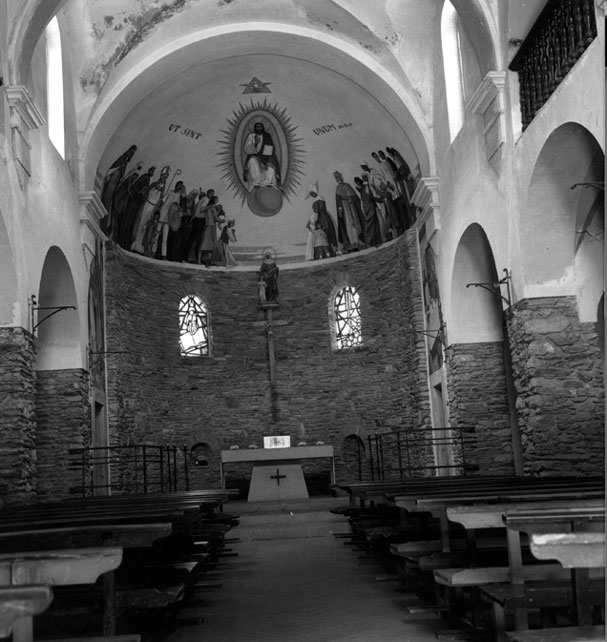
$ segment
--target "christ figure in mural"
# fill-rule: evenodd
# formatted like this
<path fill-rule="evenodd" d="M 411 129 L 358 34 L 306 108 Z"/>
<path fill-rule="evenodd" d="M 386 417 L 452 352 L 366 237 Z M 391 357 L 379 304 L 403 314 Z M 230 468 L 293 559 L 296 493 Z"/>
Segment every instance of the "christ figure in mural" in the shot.
<path fill-rule="evenodd" d="M 271 133 L 265 130 L 263 123 L 255 122 L 253 131 L 246 136 L 243 148 L 245 156 L 243 178 L 249 192 L 259 186 L 268 186 L 280 188 L 281 180 L 280 176 L 281 170 Z"/>

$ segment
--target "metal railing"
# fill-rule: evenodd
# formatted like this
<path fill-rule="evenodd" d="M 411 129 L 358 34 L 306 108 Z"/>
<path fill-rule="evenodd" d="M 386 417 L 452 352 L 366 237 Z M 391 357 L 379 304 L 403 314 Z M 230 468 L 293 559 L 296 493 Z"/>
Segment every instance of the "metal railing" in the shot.
<path fill-rule="evenodd" d="M 410 428 L 378 432 L 368 437 L 368 458 L 367 465 L 372 480 L 440 475 L 453 475 L 464 474 L 475 471 L 479 468 L 466 460 L 467 448 L 475 443 L 474 427 L 423 427 L 414 429 Z"/>
<path fill-rule="evenodd" d="M 149 444 L 145 443 L 120 446 L 73 448 L 69 450 L 69 469 L 76 471 L 79 477 L 79 485 L 69 490 L 74 494 L 85 496 L 104 494 L 171 492 L 179 490 L 187 490 L 189 486 L 186 447 L 181 449 L 176 446 Z"/>
<path fill-rule="evenodd" d="M 592 0 L 550 0 L 545 6 L 510 64 L 509 69 L 518 72 L 519 78 L 521 111 L 523 130 L 527 127 L 539 110 L 546 102 L 597 35 L 597 30 L 594 4 Z"/>

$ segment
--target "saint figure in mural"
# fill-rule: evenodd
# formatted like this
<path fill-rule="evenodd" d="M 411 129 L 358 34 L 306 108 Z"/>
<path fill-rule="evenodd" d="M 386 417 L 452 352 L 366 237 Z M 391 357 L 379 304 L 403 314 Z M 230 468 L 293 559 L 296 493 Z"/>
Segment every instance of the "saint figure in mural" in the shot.
<path fill-rule="evenodd" d="M 112 201 L 112 219 L 113 221 L 111 235 L 114 240 L 117 241 L 118 229 L 122 226 L 124 215 L 130 192 L 132 188 L 138 179 L 143 166 L 143 162 L 139 161 L 134 168 L 127 172 L 122 180 L 115 190 Z"/>
<path fill-rule="evenodd" d="M 229 247 L 230 242 L 236 242 L 237 240 L 235 230 L 235 219 L 229 219 L 225 224 L 221 225 L 218 239 L 216 249 L 213 255 L 212 262 L 225 267 L 232 267 L 238 265 Z"/>
<path fill-rule="evenodd" d="M 243 147 L 243 151 L 245 155 L 243 178 L 249 192 L 258 187 L 265 186 L 280 188 L 281 184 L 281 170 L 272 136 L 265 128 L 262 122 L 255 122 L 253 130 L 246 136 Z"/>
<path fill-rule="evenodd" d="M 309 230 L 305 259 L 310 260 L 332 257 L 336 255 L 337 247 L 337 236 L 334 222 L 326 207 L 326 203 L 324 198 L 318 194 L 318 183 L 314 183 L 309 187 L 308 192 L 305 198 L 312 197 L 314 200 L 312 204 L 312 213 L 305 226 Z M 325 245 L 320 243 L 321 239 L 326 241 Z M 317 230 L 321 231 L 320 235 Z"/>
<path fill-rule="evenodd" d="M 166 166 L 162 168 L 160 176 L 158 180 L 151 184 L 145 196 L 145 200 L 136 220 L 134 227 L 134 238 L 130 249 L 135 253 L 144 254 L 143 240 L 146 224 L 152 219 L 154 212 L 160 209 L 170 171 L 170 166 Z"/>
<path fill-rule="evenodd" d="M 361 200 L 364 219 L 364 239 L 368 246 L 379 246 L 382 242 L 382 238 L 380 230 L 380 215 L 378 211 L 376 199 L 370 187 L 368 177 L 365 173 L 362 177 L 355 177 L 354 181 L 361 196 Z"/>
<path fill-rule="evenodd" d="M 151 166 L 147 172 L 138 177 L 132 186 L 129 192 L 123 214 L 117 222 L 114 232 L 114 237 L 118 244 L 125 249 L 130 249 L 133 240 L 134 226 L 138 215 L 145 201 L 145 199 L 152 177 L 156 170 L 155 166 Z"/>
<path fill-rule="evenodd" d="M 258 273 L 259 300 L 261 304 L 268 302 L 277 302 L 279 293 L 278 288 L 278 281 L 279 269 L 275 262 L 271 251 L 265 251 L 263 257 L 262 264 Z"/>
<path fill-rule="evenodd" d="M 114 162 L 107 171 L 104 177 L 100 197 L 108 215 L 101 220 L 101 227 L 104 232 L 109 235 L 112 227 L 112 214 L 114 194 L 118 186 L 121 182 L 126 172 L 126 168 L 137 150 L 137 146 L 133 145 L 117 159 Z"/>
<path fill-rule="evenodd" d="M 346 253 L 366 248 L 365 247 L 364 239 L 364 220 L 360 200 L 352 186 L 344 182 L 342 174 L 336 170 L 333 174 L 337 183 L 336 192 L 336 203 L 338 226 L 338 241 Z"/>

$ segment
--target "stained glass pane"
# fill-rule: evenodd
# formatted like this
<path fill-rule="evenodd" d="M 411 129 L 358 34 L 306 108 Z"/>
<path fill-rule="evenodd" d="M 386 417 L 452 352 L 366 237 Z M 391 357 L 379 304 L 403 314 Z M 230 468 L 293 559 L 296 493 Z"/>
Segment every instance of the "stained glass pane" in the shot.
<path fill-rule="evenodd" d="M 209 354 L 208 333 L 208 316 L 206 307 L 200 298 L 191 295 L 183 298 L 180 303 L 179 313 L 180 335 L 180 346 L 182 356 L 205 356 Z"/>
<path fill-rule="evenodd" d="M 337 349 L 347 348 L 362 345 L 362 337 L 360 307 L 360 298 L 353 287 L 348 286 L 339 291 L 336 296 L 334 305 L 335 315 L 336 345 Z"/>

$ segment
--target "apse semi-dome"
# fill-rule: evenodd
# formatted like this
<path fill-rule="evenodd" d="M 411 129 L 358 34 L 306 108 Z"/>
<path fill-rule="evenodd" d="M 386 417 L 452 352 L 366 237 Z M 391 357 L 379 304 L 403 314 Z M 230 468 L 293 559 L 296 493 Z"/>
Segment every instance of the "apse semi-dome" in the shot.
<path fill-rule="evenodd" d="M 342 255 L 354 250 L 377 247 L 401 235 L 413 223 L 415 212 L 410 199 L 421 171 L 409 135 L 375 96 L 364 86 L 322 65 L 283 55 L 253 54 L 197 63 L 186 69 L 176 69 L 171 79 L 155 86 L 152 82 L 147 93 L 116 126 L 98 163 L 96 188 L 110 215 L 102 223 L 105 232 L 124 250 L 175 261 L 200 262 L 203 220 L 215 221 L 217 242 L 222 236 L 238 266 L 258 265 L 264 248 L 273 248 L 280 263 L 294 263 Z M 142 247 L 147 224 L 151 228 Z M 194 237 L 184 254 L 188 236 Z M 212 215 L 203 209 L 213 205 Z M 230 234 L 223 231 L 231 221 Z M 199 239 L 192 230 L 197 225 Z"/>

